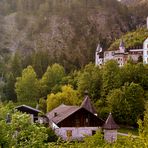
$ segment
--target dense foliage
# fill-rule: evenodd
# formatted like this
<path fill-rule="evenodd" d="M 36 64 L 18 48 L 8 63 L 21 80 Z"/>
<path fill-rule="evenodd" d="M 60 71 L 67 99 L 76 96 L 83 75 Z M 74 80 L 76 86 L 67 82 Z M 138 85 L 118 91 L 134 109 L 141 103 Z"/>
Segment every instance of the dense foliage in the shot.
<path fill-rule="evenodd" d="M 120 47 L 119 46 L 121 39 L 123 40 L 125 44 L 125 47 L 126 49 L 131 48 L 139 48 L 143 47 L 143 43 L 148 35 L 148 30 L 144 28 L 139 28 L 141 29 L 137 29 L 136 31 L 129 32 L 126 34 L 120 37 L 122 38 L 120 39 L 114 40 L 116 41 L 112 43 L 109 49 L 110 50 L 116 50 Z"/>
<path fill-rule="evenodd" d="M 122 67 L 120 69 L 116 61 L 111 60 L 101 67 L 97 67 L 91 63 L 87 65 L 82 69 L 70 73 L 66 73 L 64 68 L 62 65 L 56 64 L 49 66 L 41 78 L 37 76 L 36 72 L 32 66 L 29 66 L 23 70 L 21 75 L 20 73 L 18 78 L 12 72 L 7 74 L 7 82 L 3 81 L 3 87 L 1 87 L 1 94 L 2 98 L 1 100 L 17 102 L 17 104 L 27 104 L 35 107 L 39 102 L 39 108 L 45 113 L 63 103 L 69 105 L 80 105 L 83 99 L 85 90 L 87 90 L 92 101 L 97 110 L 99 116 L 105 120 L 109 112 L 112 112 L 114 116 L 116 121 L 121 124 L 125 124 L 133 126 L 137 126 L 137 119 L 143 118 L 144 106 L 146 100 L 148 100 L 148 66 L 141 63 L 135 64 L 130 61 Z"/>
<path fill-rule="evenodd" d="M 40 123 L 32 123 L 31 118 L 29 114 L 23 114 L 14 110 L 14 106 L 12 103 L 8 103 L 7 105 L 0 103 L 0 147 L 4 148 L 13 147 L 18 148 L 22 147 L 27 148 L 47 148 L 48 142 L 52 142 L 57 141 L 57 137 L 54 133 L 50 128 L 47 128 L 43 125 L 38 124 Z M 8 112 L 9 114 L 9 119 L 10 119 L 8 123 Z"/>

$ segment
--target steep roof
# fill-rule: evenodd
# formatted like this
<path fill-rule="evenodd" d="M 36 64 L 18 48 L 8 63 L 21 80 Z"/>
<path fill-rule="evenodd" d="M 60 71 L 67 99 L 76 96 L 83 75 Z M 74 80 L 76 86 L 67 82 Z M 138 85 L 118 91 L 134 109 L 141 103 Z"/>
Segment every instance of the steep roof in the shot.
<path fill-rule="evenodd" d="M 120 41 L 120 43 L 119 47 L 125 47 L 123 39 Z"/>
<path fill-rule="evenodd" d="M 37 114 L 41 112 L 41 111 L 26 105 L 21 105 L 14 108 L 18 110 L 19 110 L 19 111 L 33 114 Z"/>
<path fill-rule="evenodd" d="M 51 121 L 55 123 L 56 125 L 63 121 L 63 120 L 67 118 L 78 111 L 82 109 L 87 110 L 85 111 L 91 113 L 94 117 L 95 118 L 96 118 L 102 122 L 103 124 L 104 122 L 104 121 L 96 116 L 95 117 L 94 113 L 91 112 L 85 108 L 80 106 L 81 107 L 75 106 L 70 106 L 62 104 L 62 105 L 59 106 L 46 114 L 47 118 L 48 116 L 49 121 Z"/>
<path fill-rule="evenodd" d="M 113 130 L 114 129 L 118 129 L 119 127 L 115 122 L 113 118 L 111 113 L 110 113 L 104 125 L 103 126 L 104 129 Z"/>
<path fill-rule="evenodd" d="M 51 120 L 56 124 L 57 124 L 69 116 L 81 108 L 77 106 L 68 106 L 63 104 L 59 106 L 46 114 L 49 119 L 50 120 Z"/>
<path fill-rule="evenodd" d="M 92 113 L 94 114 L 97 113 L 96 110 L 92 104 L 90 99 L 88 95 L 86 95 L 83 102 L 82 101 L 81 107 L 85 108 L 86 109 Z"/>

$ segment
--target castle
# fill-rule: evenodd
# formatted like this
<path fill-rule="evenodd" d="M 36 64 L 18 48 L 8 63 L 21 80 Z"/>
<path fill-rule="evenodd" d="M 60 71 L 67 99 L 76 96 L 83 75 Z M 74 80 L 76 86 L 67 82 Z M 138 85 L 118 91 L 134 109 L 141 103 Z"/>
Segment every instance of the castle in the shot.
<path fill-rule="evenodd" d="M 126 49 L 124 43 L 122 39 L 120 42 L 119 48 L 118 50 L 110 51 L 103 51 L 100 45 L 100 43 L 97 47 L 95 55 L 95 65 L 100 66 L 107 62 L 107 61 L 111 60 L 115 60 L 117 61 L 119 66 L 121 67 L 125 64 L 127 63 L 128 59 L 134 60 L 132 61 L 136 63 L 139 61 L 143 62 L 143 64 L 148 64 L 148 36 L 147 39 L 143 42 L 143 46 L 134 48 Z M 147 30 L 148 28 L 148 17 L 147 19 Z"/>

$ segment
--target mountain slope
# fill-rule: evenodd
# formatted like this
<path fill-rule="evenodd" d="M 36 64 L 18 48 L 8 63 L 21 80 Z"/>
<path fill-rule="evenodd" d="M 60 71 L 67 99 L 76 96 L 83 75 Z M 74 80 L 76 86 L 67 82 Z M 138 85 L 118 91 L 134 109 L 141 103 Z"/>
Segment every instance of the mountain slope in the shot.
<path fill-rule="evenodd" d="M 52 62 L 57 62 L 62 64 L 66 67 L 81 67 L 93 60 L 96 47 L 99 42 L 101 43 L 104 48 L 107 48 L 115 38 L 118 38 L 126 32 L 136 28 L 137 24 L 143 23 L 143 18 L 137 23 L 133 14 L 129 11 L 127 7 L 118 2 L 114 0 L 85 0 L 81 1 L 77 0 L 64 1 L 58 0 L 24 0 L 26 1 L 16 0 L 11 1 L 9 0 L 0 1 L 0 6 L 2 6 L 0 12 L 1 16 L 4 21 L 0 25 L 2 32 L 0 35 L 0 50 L 7 49 L 11 51 L 19 50 L 25 55 L 38 50 L 42 51 L 47 51 Z"/>
<path fill-rule="evenodd" d="M 119 39 L 118 39 L 114 42 L 112 43 L 109 49 L 110 50 L 116 50 L 120 47 L 119 46 L 121 39 L 124 41 L 126 49 L 127 47 L 127 49 L 129 48 L 133 48 L 131 47 L 136 48 L 143 46 L 144 39 L 145 40 L 148 36 L 148 30 L 144 28 L 140 28 L 142 29 L 138 29 L 135 31 L 130 32 L 124 35 Z"/>

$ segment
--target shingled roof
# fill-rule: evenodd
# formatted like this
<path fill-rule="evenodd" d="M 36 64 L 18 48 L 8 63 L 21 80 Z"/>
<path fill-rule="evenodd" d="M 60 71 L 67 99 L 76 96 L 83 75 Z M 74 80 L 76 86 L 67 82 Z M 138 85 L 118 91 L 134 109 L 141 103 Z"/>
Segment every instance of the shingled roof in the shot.
<path fill-rule="evenodd" d="M 19 110 L 19 111 L 28 113 L 35 114 L 41 113 L 41 111 L 39 110 L 26 105 L 21 105 L 14 108 L 18 110 Z"/>
<path fill-rule="evenodd" d="M 46 114 L 49 119 L 50 120 L 51 120 L 56 124 L 57 124 L 69 116 L 74 113 L 81 108 L 77 106 L 68 106 L 63 104 L 59 106 L 48 113 Z"/>
<path fill-rule="evenodd" d="M 82 101 L 81 107 L 82 107 L 94 114 L 98 113 L 96 111 L 96 110 L 92 104 L 90 99 L 88 95 L 86 95 L 83 102 Z"/>
<path fill-rule="evenodd" d="M 104 129 L 113 130 L 114 129 L 118 129 L 119 127 L 115 122 L 113 118 L 111 113 L 110 113 L 104 125 L 103 126 Z"/>

